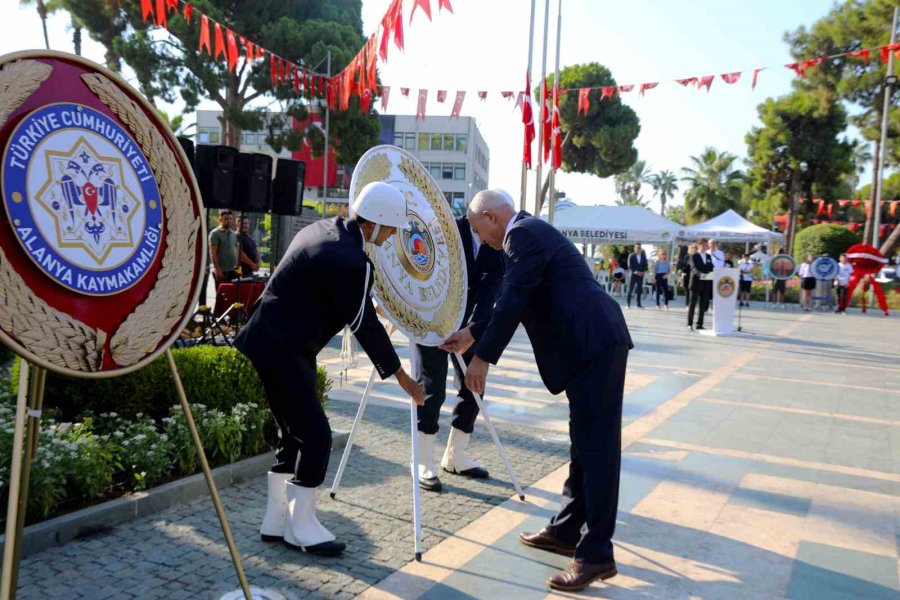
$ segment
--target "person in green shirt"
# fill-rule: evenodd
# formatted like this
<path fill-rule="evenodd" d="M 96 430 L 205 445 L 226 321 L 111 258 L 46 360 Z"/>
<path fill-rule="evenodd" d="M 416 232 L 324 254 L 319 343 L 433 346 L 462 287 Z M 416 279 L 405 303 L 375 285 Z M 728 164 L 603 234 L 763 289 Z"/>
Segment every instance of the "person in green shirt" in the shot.
<path fill-rule="evenodd" d="M 209 233 L 209 254 L 214 270 L 214 275 L 217 286 L 223 283 L 231 281 L 239 277 L 237 272 L 239 252 L 239 239 L 237 234 L 233 229 L 233 212 L 229 209 L 221 209 L 219 213 L 219 226 Z"/>

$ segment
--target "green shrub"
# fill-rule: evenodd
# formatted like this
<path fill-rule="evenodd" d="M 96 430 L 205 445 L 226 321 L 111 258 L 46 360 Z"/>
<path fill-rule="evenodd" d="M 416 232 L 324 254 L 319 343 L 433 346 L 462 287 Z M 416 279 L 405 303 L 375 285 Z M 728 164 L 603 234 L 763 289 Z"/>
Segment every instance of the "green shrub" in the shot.
<path fill-rule="evenodd" d="M 14 355 L 11 350 L 1 343 L 0 344 L 0 368 L 12 359 Z"/>
<path fill-rule="evenodd" d="M 161 357 L 140 370 L 124 376 L 110 379 L 79 379 L 48 373 L 45 392 L 45 406 L 58 409 L 60 420 L 76 421 L 86 416 L 94 416 L 105 413 L 114 413 L 130 419 L 139 414 L 148 416 L 157 422 L 168 416 L 170 406 L 180 404 L 165 356 Z M 228 413 L 239 403 L 265 404 L 262 385 L 250 361 L 236 350 L 222 346 L 197 346 L 172 351 L 190 405 L 199 404 Z M 323 367 L 319 367 L 317 375 L 317 393 L 322 403 L 327 402 L 332 383 Z M 14 392 L 18 379 L 18 359 L 14 365 L 9 389 Z"/>
<path fill-rule="evenodd" d="M 836 259 L 852 245 L 860 242 L 859 235 L 845 227 L 829 223 L 824 223 L 805 228 L 797 233 L 794 243 L 794 257 L 801 262 L 807 254 L 818 256 L 826 253 Z"/>

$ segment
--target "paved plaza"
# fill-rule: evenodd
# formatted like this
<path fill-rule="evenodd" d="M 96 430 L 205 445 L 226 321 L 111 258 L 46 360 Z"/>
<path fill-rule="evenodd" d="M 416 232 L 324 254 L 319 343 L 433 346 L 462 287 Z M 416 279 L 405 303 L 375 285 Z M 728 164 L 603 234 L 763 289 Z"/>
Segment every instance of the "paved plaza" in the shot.
<path fill-rule="evenodd" d="M 900 540 L 900 328 L 894 319 L 854 313 L 847 316 L 753 309 L 743 313 L 743 335 L 718 339 L 688 332 L 682 307 L 668 312 L 630 310 L 626 315 L 637 347 L 630 356 L 626 393 L 620 509 L 615 539 L 619 576 L 588 588 L 582 596 L 612 598 L 783 598 L 816 600 L 900 598 L 898 547 Z M 258 540 L 257 528 L 264 508 L 265 474 L 224 490 L 223 498 L 251 583 L 291 598 L 489 598 L 493 600 L 572 597 L 548 592 L 545 579 L 565 566 L 566 558 L 518 545 L 517 532 L 537 530 L 555 511 L 566 470 L 568 411 L 565 396 L 552 396 L 542 387 L 525 334 L 521 330 L 488 379 L 489 411 L 526 491 L 526 502 L 514 498 L 511 483 L 481 421 L 476 427 L 473 454 L 491 471 L 492 479 L 473 483 L 444 473 L 445 492 L 422 495 L 425 554 L 421 563 L 413 561 L 409 468 L 409 406 L 392 380 L 377 384 L 338 496 L 332 501 L 324 489 L 320 498 L 320 519 L 349 546 L 340 559 L 316 559 Z M 203 498 L 31 556 L 22 561 L 19 598 L 188 598 L 215 599 L 238 587 L 210 500 Z M 336 382 L 328 409 L 334 428 L 348 430 L 371 368 L 364 355 L 340 387 L 338 349 L 330 349 L 323 358 Z M 449 400 L 439 437 L 442 448 L 449 426 Z M 331 484 L 340 454 L 335 451 L 326 483 Z M 409 356 L 404 338 L 394 337 L 401 357 Z"/>

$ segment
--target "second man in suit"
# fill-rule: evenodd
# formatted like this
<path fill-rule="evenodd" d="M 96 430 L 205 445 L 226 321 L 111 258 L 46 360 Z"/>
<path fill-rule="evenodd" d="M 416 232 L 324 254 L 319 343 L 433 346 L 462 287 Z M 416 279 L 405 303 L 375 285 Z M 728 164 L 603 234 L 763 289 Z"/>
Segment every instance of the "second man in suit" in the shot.
<path fill-rule="evenodd" d="M 637 295 L 637 308 L 643 308 L 641 300 L 645 274 L 648 269 L 648 263 L 647 258 L 640 244 L 635 244 L 633 253 L 629 254 L 627 265 L 631 275 L 627 295 L 627 308 L 631 307 L 632 296 L 636 287 Z"/>
<path fill-rule="evenodd" d="M 435 449 L 440 411 L 445 400 L 448 369 L 448 353 L 440 348 L 415 345 L 411 346 L 412 362 L 418 370 L 418 381 L 425 390 L 425 405 L 418 407 L 419 468 L 420 488 L 431 491 L 439 491 L 443 488 L 435 467 Z M 500 252 L 482 243 L 472 230 L 468 218 L 464 216 L 455 219 L 465 252 L 468 287 L 462 324 L 489 320 L 500 286 L 503 274 L 502 256 Z M 488 472 L 465 453 L 479 410 L 472 393 L 464 383 L 464 376 L 455 358 L 451 358 L 455 369 L 459 400 L 454 409 L 452 425 L 441 463 L 443 471 L 473 478 L 488 478 Z M 471 361 L 472 353 L 462 355 L 467 365 Z"/>
<path fill-rule="evenodd" d="M 705 277 L 713 271 L 713 261 L 708 249 L 706 240 L 699 240 L 698 251 L 691 256 L 690 286 L 691 294 L 688 316 L 688 328 L 694 331 L 694 321 L 695 309 L 699 302 L 700 308 L 696 329 L 703 329 L 704 314 L 707 310 L 712 292 L 712 281 Z"/>

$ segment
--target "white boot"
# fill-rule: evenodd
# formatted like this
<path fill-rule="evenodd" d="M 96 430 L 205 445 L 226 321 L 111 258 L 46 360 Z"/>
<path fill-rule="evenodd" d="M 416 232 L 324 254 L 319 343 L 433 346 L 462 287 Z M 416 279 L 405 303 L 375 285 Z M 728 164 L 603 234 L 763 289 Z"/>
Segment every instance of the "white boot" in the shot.
<path fill-rule="evenodd" d="M 266 510 L 260 530 L 262 541 L 282 541 L 284 532 L 287 509 L 286 482 L 293 477 L 293 473 L 280 473 L 268 472 L 267 476 L 268 486 Z"/>
<path fill-rule="evenodd" d="M 435 464 L 435 452 L 436 434 L 427 434 L 417 431 L 419 487 L 428 491 L 441 491 L 442 485 L 437 475 Z"/>
<path fill-rule="evenodd" d="M 317 520 L 316 511 L 316 498 L 317 492 L 315 488 L 308 488 L 287 481 L 286 485 L 287 503 L 287 516 L 284 526 L 284 542 L 290 547 L 313 554 L 334 555 L 341 553 L 345 549 L 345 544 L 335 541 L 335 536 L 329 531 Z"/>
<path fill-rule="evenodd" d="M 465 450 L 468 445 L 471 435 L 452 427 L 449 438 L 441 463 L 442 468 L 446 471 L 457 474 L 473 478 L 484 479 L 489 476 L 487 470 L 482 467 L 476 462 L 466 455 Z"/>

